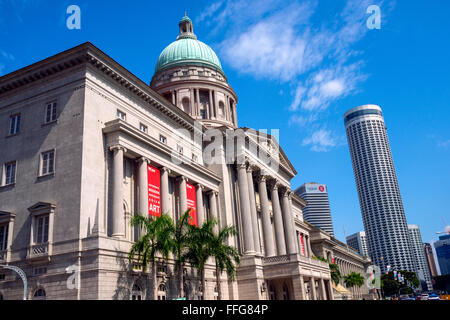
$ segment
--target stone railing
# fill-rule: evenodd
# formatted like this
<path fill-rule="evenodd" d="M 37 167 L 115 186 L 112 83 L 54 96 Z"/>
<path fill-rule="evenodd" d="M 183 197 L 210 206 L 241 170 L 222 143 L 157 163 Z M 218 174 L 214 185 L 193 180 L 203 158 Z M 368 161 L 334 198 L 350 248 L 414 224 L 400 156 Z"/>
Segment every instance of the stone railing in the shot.
<path fill-rule="evenodd" d="M 49 249 L 49 244 L 47 243 L 43 244 L 37 244 L 32 246 L 31 249 L 31 257 L 37 257 L 44 256 L 48 255 Z"/>
<path fill-rule="evenodd" d="M 273 264 L 285 262 L 290 262 L 290 256 L 288 255 L 283 255 L 279 256 L 267 257 L 263 258 L 263 264 Z"/>

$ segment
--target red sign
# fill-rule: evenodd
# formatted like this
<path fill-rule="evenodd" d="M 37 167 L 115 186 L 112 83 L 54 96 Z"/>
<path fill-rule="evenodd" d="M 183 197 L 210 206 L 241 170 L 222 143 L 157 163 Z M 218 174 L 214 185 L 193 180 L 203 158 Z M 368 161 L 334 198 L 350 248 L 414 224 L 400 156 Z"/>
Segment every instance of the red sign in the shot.
<path fill-rule="evenodd" d="M 324 192 L 325 189 L 324 186 L 319 186 L 319 190 L 320 192 Z"/>
<path fill-rule="evenodd" d="M 305 250 L 304 243 L 303 234 L 300 234 L 301 245 L 302 255 L 305 255 Z"/>
<path fill-rule="evenodd" d="M 158 169 L 148 165 L 148 171 L 147 169 L 148 175 L 148 205 L 149 215 L 160 217 L 161 216 L 160 183 L 160 172 Z"/>
<path fill-rule="evenodd" d="M 186 183 L 187 204 L 188 209 L 191 209 L 189 213 L 192 218 L 189 218 L 188 221 L 190 225 L 198 226 L 197 218 L 196 205 L 196 193 L 195 188 L 192 184 Z"/>

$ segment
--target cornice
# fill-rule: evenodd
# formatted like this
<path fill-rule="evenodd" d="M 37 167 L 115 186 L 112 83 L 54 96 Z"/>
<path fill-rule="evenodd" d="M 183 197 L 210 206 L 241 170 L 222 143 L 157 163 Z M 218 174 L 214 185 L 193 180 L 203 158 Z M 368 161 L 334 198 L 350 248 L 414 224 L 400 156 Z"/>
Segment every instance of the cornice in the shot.
<path fill-rule="evenodd" d="M 90 65 L 107 76 L 139 98 L 173 119 L 183 127 L 191 131 L 195 130 L 194 124 L 195 120 L 187 114 L 175 106 L 171 104 L 144 82 L 88 41 L 78 46 L 8 74 L 0 77 L 0 95 L 4 94 L 27 85 L 46 78 L 65 70 L 83 64 Z M 207 129 L 202 126 L 202 130 Z"/>

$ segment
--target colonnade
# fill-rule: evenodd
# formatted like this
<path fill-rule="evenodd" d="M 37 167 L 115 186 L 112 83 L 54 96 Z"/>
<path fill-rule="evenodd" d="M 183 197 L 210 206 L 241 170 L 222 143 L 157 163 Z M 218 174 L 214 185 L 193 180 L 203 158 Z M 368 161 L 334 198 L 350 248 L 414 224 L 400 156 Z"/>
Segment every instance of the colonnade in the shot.
<path fill-rule="evenodd" d="M 195 88 L 189 87 L 189 112 L 192 117 L 203 117 L 201 113 L 202 107 L 200 101 L 200 91 L 208 92 L 208 102 L 204 106 L 205 113 L 204 116 L 207 119 L 215 119 L 224 120 L 236 124 L 237 115 L 236 112 L 236 105 L 233 97 L 222 91 L 221 92 L 225 97 L 223 114 L 222 119 L 219 116 L 219 99 L 217 93 L 217 91 L 209 88 Z M 178 107 L 183 108 L 182 96 L 180 92 L 181 90 L 185 90 L 185 88 L 182 88 L 170 91 L 172 103 Z"/>
<path fill-rule="evenodd" d="M 297 247 L 295 241 L 294 222 L 292 216 L 291 203 L 290 198 L 293 192 L 286 186 L 282 186 L 275 177 L 271 177 L 262 173 L 260 168 L 246 163 L 236 164 L 239 195 L 243 233 L 244 254 L 261 254 L 261 246 L 259 232 L 257 212 L 253 176 L 254 171 L 257 178 L 259 196 L 260 198 L 263 240 L 265 253 L 266 257 L 278 256 L 297 253 Z M 270 192 L 272 204 L 274 227 L 273 231 L 270 213 L 270 205 L 268 195 L 268 191 Z"/>
<path fill-rule="evenodd" d="M 113 153 L 112 176 L 113 180 L 112 203 L 112 237 L 123 238 L 125 235 L 125 223 L 123 207 L 123 172 L 124 154 L 127 150 L 123 147 L 119 145 L 109 148 Z M 161 204 L 160 208 L 162 213 L 171 213 L 173 218 L 174 210 L 169 195 L 169 174 L 176 175 L 176 183 L 178 184 L 179 196 L 179 210 L 182 215 L 188 208 L 187 200 L 186 183 L 188 179 L 183 175 L 177 175 L 168 168 L 161 165 L 158 169 L 160 172 L 160 196 Z M 218 221 L 218 192 L 214 190 L 208 190 L 201 184 L 195 182 L 196 196 L 196 201 L 197 221 L 200 226 L 206 219 L 206 213 L 204 212 L 203 195 L 205 192 L 209 198 L 209 206 L 210 216 Z M 143 216 L 149 213 L 148 203 L 148 186 L 147 169 L 151 161 L 143 156 L 137 160 L 138 166 L 138 185 L 139 189 L 138 198 L 138 210 Z"/>

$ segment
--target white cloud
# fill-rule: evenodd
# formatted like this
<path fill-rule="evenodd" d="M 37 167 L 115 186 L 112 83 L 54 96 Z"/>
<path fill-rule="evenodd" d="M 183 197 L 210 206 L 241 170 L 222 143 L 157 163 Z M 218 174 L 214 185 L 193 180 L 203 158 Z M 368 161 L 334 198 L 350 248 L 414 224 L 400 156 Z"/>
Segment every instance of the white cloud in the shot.
<path fill-rule="evenodd" d="M 338 142 L 337 138 L 333 137 L 331 131 L 324 129 L 320 129 L 314 132 L 313 132 L 311 136 L 303 140 L 302 143 L 303 146 L 310 146 L 312 151 L 321 152 L 327 152 L 333 147 L 337 146 Z"/>
<path fill-rule="evenodd" d="M 318 118 L 317 113 L 322 112 L 338 100 L 358 91 L 360 85 L 368 76 L 363 72 L 364 60 L 363 52 L 355 48 L 356 43 L 364 37 L 368 31 L 366 24 L 367 15 L 366 10 L 369 5 L 376 4 L 381 5 L 382 0 L 346 0 L 336 5 L 337 15 L 318 16 L 329 3 L 313 0 L 300 2 L 293 0 L 257 0 L 249 2 L 242 0 L 220 0 L 211 4 L 200 16 L 200 20 L 212 26 L 212 35 L 221 37 L 219 46 L 220 55 L 229 66 L 241 73 L 248 74 L 257 78 L 263 78 L 289 85 L 291 89 L 292 100 L 288 108 L 293 114 L 289 119 L 289 125 L 295 124 L 302 127 L 313 124 Z M 339 145 L 333 138 L 330 131 L 323 129 L 312 132 L 302 145 L 311 145 L 313 151 L 324 151 Z M 316 125 L 307 127 L 307 131 L 318 129 Z"/>

